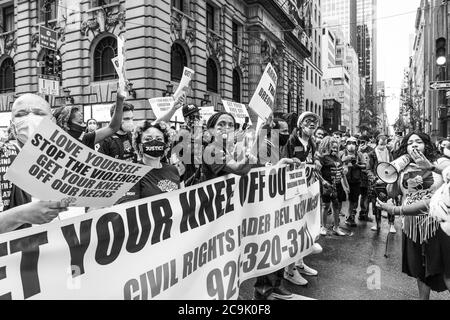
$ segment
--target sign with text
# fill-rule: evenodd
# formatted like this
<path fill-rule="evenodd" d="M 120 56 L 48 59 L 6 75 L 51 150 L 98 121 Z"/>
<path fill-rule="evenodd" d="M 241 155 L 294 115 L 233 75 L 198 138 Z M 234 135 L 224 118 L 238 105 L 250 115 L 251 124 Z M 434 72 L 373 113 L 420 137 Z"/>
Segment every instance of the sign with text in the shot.
<path fill-rule="evenodd" d="M 184 67 L 182 78 L 179 85 L 176 90 L 173 97 L 175 101 L 179 99 L 182 95 L 184 93 L 188 91 L 189 87 L 195 73 L 194 70 Z"/>
<path fill-rule="evenodd" d="M 57 41 L 58 39 L 57 32 L 49 28 L 45 27 L 41 25 L 39 28 L 39 43 L 42 48 L 45 48 L 54 51 L 58 50 L 57 49 Z"/>
<path fill-rule="evenodd" d="M 274 69 L 270 63 L 268 63 L 255 92 L 248 106 L 261 118 L 266 122 L 270 115 L 273 111 L 273 107 L 276 93 L 277 75 Z"/>
<path fill-rule="evenodd" d="M 119 89 L 123 94 L 127 95 L 126 84 L 127 82 L 125 66 L 125 40 L 121 37 L 117 37 L 117 50 L 118 54 L 116 58 L 111 59 L 112 62 L 119 77 Z"/>
<path fill-rule="evenodd" d="M 430 89 L 435 90 L 446 90 L 450 89 L 450 81 L 432 81 L 434 82 L 430 82 Z"/>
<path fill-rule="evenodd" d="M 223 105 L 226 111 L 230 113 L 234 116 L 237 123 L 244 124 L 245 122 L 245 118 L 248 117 L 248 124 L 251 125 L 252 123 L 249 116 L 246 106 L 243 104 L 231 101 L 222 100 Z"/>
<path fill-rule="evenodd" d="M 291 199 L 297 196 L 307 194 L 307 188 L 306 173 L 305 168 L 306 166 L 303 162 L 298 169 L 286 172 L 286 191 L 285 198 L 286 200 Z"/>
<path fill-rule="evenodd" d="M 320 221 L 320 195 L 318 182 L 313 182 L 306 196 L 285 201 L 285 167 L 256 168 L 244 176 L 230 175 L 214 179 L 198 185 L 92 212 L 74 218 L 0 235 L 0 264 L 3 274 L 0 278 L 0 297 L 11 299 L 113 299 L 137 300 L 158 299 L 214 299 L 225 300 L 238 298 L 240 284 L 245 280 L 276 271 L 311 253 L 315 238 L 319 235 Z"/>
<path fill-rule="evenodd" d="M 199 113 L 200 113 L 201 120 L 206 123 L 213 114 L 216 113 L 214 109 L 214 106 L 208 106 L 204 107 L 200 107 L 199 109 L 200 109 Z"/>
<path fill-rule="evenodd" d="M 157 119 L 163 116 L 169 112 L 172 108 L 175 102 L 173 98 L 174 97 L 160 97 L 158 98 L 153 98 L 148 100 L 153 111 Z M 173 116 L 171 117 L 170 121 L 175 122 L 175 121 L 180 122 L 185 122 L 182 111 L 182 108 L 178 108 L 180 109 L 177 109 Z"/>
<path fill-rule="evenodd" d="M 37 199 L 48 201 L 63 201 L 73 207 L 102 207 L 111 206 L 144 176 L 151 169 L 146 166 L 118 160 L 96 152 L 70 136 L 49 119 L 43 119 L 36 131 L 23 148 L 6 173 L 6 178 Z"/>

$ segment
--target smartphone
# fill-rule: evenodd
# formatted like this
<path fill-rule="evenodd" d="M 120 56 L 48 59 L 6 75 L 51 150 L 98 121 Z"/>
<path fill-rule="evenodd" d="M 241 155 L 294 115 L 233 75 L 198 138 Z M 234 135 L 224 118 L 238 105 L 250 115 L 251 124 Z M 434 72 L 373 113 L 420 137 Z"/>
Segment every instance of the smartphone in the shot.
<path fill-rule="evenodd" d="M 242 129 L 243 131 L 247 129 L 249 121 L 249 117 L 245 117 L 245 121 L 242 127 Z"/>

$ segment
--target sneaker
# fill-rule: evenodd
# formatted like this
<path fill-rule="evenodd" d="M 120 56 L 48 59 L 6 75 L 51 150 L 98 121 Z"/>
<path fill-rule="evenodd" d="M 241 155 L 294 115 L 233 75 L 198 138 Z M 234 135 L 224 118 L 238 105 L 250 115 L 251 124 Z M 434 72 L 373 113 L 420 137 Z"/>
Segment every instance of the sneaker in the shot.
<path fill-rule="evenodd" d="M 380 227 L 376 225 L 375 225 L 370 229 L 373 231 L 380 231 Z"/>
<path fill-rule="evenodd" d="M 308 284 L 308 281 L 300 275 L 300 274 L 295 267 L 292 271 L 288 272 L 287 269 L 285 269 L 284 274 L 284 279 L 296 285 L 304 286 Z"/>
<path fill-rule="evenodd" d="M 289 291 L 286 289 L 282 287 L 275 287 L 269 297 L 280 300 L 288 300 L 292 299 L 294 295 Z"/>
<path fill-rule="evenodd" d="M 338 227 L 333 227 L 333 231 L 335 235 L 341 236 L 345 236 L 346 234 Z"/>
<path fill-rule="evenodd" d="M 320 234 L 320 235 L 325 236 L 327 235 L 327 229 L 325 227 L 321 227 Z"/>
<path fill-rule="evenodd" d="M 362 215 L 360 214 L 358 219 L 361 221 L 369 222 L 373 222 L 373 219 L 369 217 L 367 216 L 369 215 L 364 214 Z"/>
<path fill-rule="evenodd" d="M 389 232 L 393 234 L 396 234 L 396 230 L 394 224 L 391 224 L 390 229 L 390 231 Z"/>
<path fill-rule="evenodd" d="M 317 243 L 314 243 L 312 247 L 313 251 L 312 250 L 312 254 L 319 254 L 323 252 L 323 249 L 321 245 Z"/>
<path fill-rule="evenodd" d="M 300 265 L 296 265 L 296 268 L 300 274 L 304 274 L 310 276 L 317 276 L 318 274 L 318 272 L 310 267 L 303 263 Z"/>

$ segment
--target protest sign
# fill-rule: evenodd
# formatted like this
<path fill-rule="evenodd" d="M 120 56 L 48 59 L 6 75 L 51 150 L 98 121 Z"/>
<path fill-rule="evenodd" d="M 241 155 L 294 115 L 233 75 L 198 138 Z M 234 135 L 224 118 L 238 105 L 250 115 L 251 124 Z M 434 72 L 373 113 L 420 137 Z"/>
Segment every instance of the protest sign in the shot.
<path fill-rule="evenodd" d="M 123 38 L 121 37 L 117 37 L 117 48 L 118 56 L 112 59 L 111 60 L 119 77 L 119 89 L 123 94 L 127 94 L 126 85 L 127 81 L 126 77 L 125 64 L 125 42 Z"/>
<path fill-rule="evenodd" d="M 277 79 L 277 75 L 275 71 L 270 63 L 268 63 L 255 92 L 248 106 L 261 118 L 266 121 L 270 115 L 273 111 L 273 107 L 275 98 Z"/>
<path fill-rule="evenodd" d="M 240 283 L 251 278 L 276 271 L 311 253 L 315 237 L 319 235 L 320 219 L 320 195 L 318 182 L 311 182 L 308 195 L 285 201 L 285 167 L 256 168 L 246 176 L 227 175 L 198 185 L 88 213 L 83 216 L 0 235 L 0 269 L 4 270 L 0 279 L 0 297 L 8 299 L 124 299 L 128 300 L 165 299 L 237 299 Z"/>
<path fill-rule="evenodd" d="M 143 165 L 133 164 L 112 158 L 94 151 L 66 133 L 49 119 L 43 119 L 36 131 L 22 149 L 6 173 L 6 178 L 36 198 L 45 201 L 63 201 L 73 207 L 102 207 L 111 206 L 144 176 L 151 169 Z"/>
<path fill-rule="evenodd" d="M 286 178 L 286 190 L 285 199 L 291 199 L 297 196 L 304 195 L 308 194 L 305 167 L 306 167 L 305 163 L 302 163 L 299 168 L 291 171 L 287 171 Z"/>
<path fill-rule="evenodd" d="M 206 123 L 213 114 L 215 113 L 214 106 L 206 106 L 208 107 L 204 107 L 198 108 L 201 110 L 199 111 L 202 122 Z"/>
<path fill-rule="evenodd" d="M 190 83 L 195 73 L 194 70 L 184 67 L 183 74 L 182 78 L 178 87 L 173 97 L 175 101 L 184 93 L 189 89 Z"/>
<path fill-rule="evenodd" d="M 252 123 L 245 105 L 236 102 L 230 101 L 222 100 L 223 105 L 226 111 L 230 113 L 234 116 L 237 123 L 244 124 L 245 122 L 245 118 L 248 117 L 248 124 L 251 125 Z"/>
<path fill-rule="evenodd" d="M 153 98 L 148 100 L 152 109 L 152 110 L 157 118 L 164 116 L 173 106 L 175 102 L 173 98 L 174 97 L 160 97 L 158 98 Z M 176 110 L 176 111 L 170 120 L 170 121 L 185 122 L 181 108 L 180 108 Z"/>

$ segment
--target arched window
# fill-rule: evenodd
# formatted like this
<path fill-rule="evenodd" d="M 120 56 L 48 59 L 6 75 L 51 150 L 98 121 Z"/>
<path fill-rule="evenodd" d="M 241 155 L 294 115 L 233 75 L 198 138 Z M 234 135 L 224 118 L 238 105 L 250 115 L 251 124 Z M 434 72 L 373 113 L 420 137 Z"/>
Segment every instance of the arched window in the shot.
<path fill-rule="evenodd" d="M 184 67 L 187 67 L 188 64 L 186 52 L 183 47 L 179 44 L 178 43 L 174 43 L 171 48 L 171 80 L 174 81 L 178 82 L 181 80 Z"/>
<path fill-rule="evenodd" d="M 305 110 L 308 111 L 309 109 L 309 101 L 310 100 L 306 99 L 306 105 Z"/>
<path fill-rule="evenodd" d="M 14 63 L 12 58 L 8 57 L 2 63 L 0 67 L 0 93 L 13 92 L 15 91 L 15 72 Z"/>
<path fill-rule="evenodd" d="M 218 93 L 218 71 L 217 66 L 214 60 L 210 58 L 207 61 L 207 91 L 213 92 L 214 93 Z"/>
<path fill-rule="evenodd" d="M 115 37 L 109 36 L 99 41 L 95 48 L 94 55 L 94 81 L 100 81 L 113 79 L 117 79 L 118 77 L 111 59 L 117 56 L 117 41 Z"/>
<path fill-rule="evenodd" d="M 241 78 L 238 70 L 234 68 L 233 73 L 233 101 L 241 103 Z"/>

